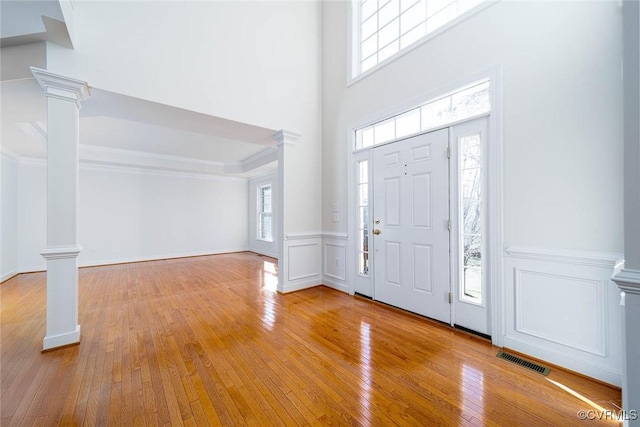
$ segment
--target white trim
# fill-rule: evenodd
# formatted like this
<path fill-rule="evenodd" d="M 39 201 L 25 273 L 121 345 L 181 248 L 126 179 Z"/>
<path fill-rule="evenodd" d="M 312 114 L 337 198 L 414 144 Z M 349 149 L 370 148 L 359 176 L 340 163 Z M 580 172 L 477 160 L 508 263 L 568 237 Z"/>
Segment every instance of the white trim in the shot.
<path fill-rule="evenodd" d="M 563 367 L 613 385 L 619 386 L 621 382 L 621 372 L 614 369 L 564 354 L 545 348 L 534 345 L 509 337 L 504 337 L 504 346 L 505 348 L 514 350 Z"/>
<path fill-rule="evenodd" d="M 233 248 L 217 250 L 199 251 L 179 253 L 161 254 L 146 256 L 116 258 L 93 261 L 87 261 L 79 262 L 79 267 L 93 267 L 107 265 L 124 264 L 129 263 L 153 261 L 161 261 L 166 260 L 213 255 L 217 255 L 230 253 L 251 252 L 248 248 L 244 247 L 240 248 Z"/>
<path fill-rule="evenodd" d="M 206 173 L 198 173 L 184 172 L 172 170 L 165 170 L 154 168 L 142 168 L 137 166 L 119 165 L 104 163 L 98 163 L 81 159 L 80 162 L 80 170 L 87 170 L 104 171 L 136 174 L 156 176 L 174 177 L 214 181 L 241 182 L 247 182 L 248 178 L 224 176 L 225 175 L 217 175 Z M 17 161 L 21 164 L 27 165 L 46 166 L 48 160 L 34 157 L 20 157 Z"/>
<path fill-rule="evenodd" d="M 519 333 L 524 334 L 540 339 L 555 343 L 581 351 L 603 357 L 608 357 L 606 337 L 608 324 L 606 315 L 607 289 L 604 281 L 590 278 L 564 274 L 560 274 L 521 268 L 514 268 L 515 322 L 514 330 Z M 545 278 L 551 278 L 594 285 L 597 289 L 598 297 L 593 315 L 597 318 L 599 327 L 597 339 L 589 343 L 594 345 L 590 347 L 584 346 L 580 346 L 565 339 L 559 339 L 543 332 L 532 330 L 524 326 L 522 315 L 524 301 L 521 296 L 522 292 L 523 275 L 534 276 Z"/>
<path fill-rule="evenodd" d="M 489 257 L 486 276 L 489 288 L 489 299 L 490 327 L 493 345 L 502 346 L 505 333 L 505 301 L 503 259 L 502 251 L 504 246 L 503 233 L 504 224 L 503 217 L 503 169 L 502 108 L 503 104 L 502 93 L 502 77 L 500 65 L 496 65 L 488 71 L 490 86 L 490 95 L 491 113 L 488 118 L 488 129 L 486 169 L 485 173 L 487 177 L 486 217 L 488 226 L 486 225 L 487 248 Z"/>
<path fill-rule="evenodd" d="M 277 145 L 285 144 L 292 145 L 300 138 L 301 134 L 287 130 L 283 129 L 273 134 L 271 138 L 276 141 Z"/>
<path fill-rule="evenodd" d="M 501 101 L 501 98 L 495 99 L 491 94 L 494 94 L 495 79 L 499 79 L 500 75 L 500 64 L 495 64 L 491 66 L 452 82 L 418 94 L 402 102 L 397 103 L 384 108 L 367 115 L 355 121 L 348 128 L 350 146 L 351 152 L 355 146 L 353 133 L 358 129 L 363 128 L 409 111 L 413 109 L 441 99 L 474 86 L 483 81 L 490 80 L 491 108 L 490 116 L 494 115 L 496 106 L 493 101 Z M 487 114 L 482 114 L 456 122 L 452 122 L 442 126 L 427 130 L 429 132 L 448 127 L 472 119 L 480 117 Z"/>
<path fill-rule="evenodd" d="M 61 100 L 74 102 L 80 109 L 80 101 L 87 99 L 91 96 L 90 89 L 87 82 L 52 73 L 46 70 L 31 66 L 30 69 L 35 78 L 44 90 L 47 97 L 55 98 Z"/>
<path fill-rule="evenodd" d="M 329 232 L 325 231 L 323 232 L 322 233 L 322 237 L 325 238 L 336 239 L 345 240 L 349 239 L 347 233 L 335 232 Z"/>
<path fill-rule="evenodd" d="M 52 336 L 46 336 L 43 340 L 43 350 L 47 350 L 56 348 L 72 344 L 80 343 L 80 333 L 81 329 L 80 325 L 76 325 L 76 327 L 74 331 L 69 332 Z"/>
<path fill-rule="evenodd" d="M 15 269 L 5 274 L 1 276 L 0 277 L 0 284 L 20 274 L 20 271 L 17 269 Z"/>
<path fill-rule="evenodd" d="M 555 262 L 585 266 L 593 266 L 613 269 L 619 266 L 624 260 L 624 255 L 620 253 L 608 253 L 585 251 L 559 249 L 539 248 L 512 247 L 505 248 L 505 255 L 513 258 L 517 258 L 550 262 Z"/>
<path fill-rule="evenodd" d="M 189 173 L 214 174 L 220 174 L 245 173 L 274 162 L 278 160 L 276 147 L 269 147 L 240 161 L 224 162 L 141 151 L 84 144 L 80 144 L 80 163 L 92 163 L 101 165 L 151 169 L 156 170 L 173 171 Z M 47 140 L 46 130 L 42 129 L 37 122 L 25 122 L 16 124 L 33 139 L 46 146 Z M 20 160 L 28 156 L 20 156 L 3 147 L 2 152 L 16 160 Z M 157 161 L 179 163 L 175 164 L 157 164 Z M 190 168 L 198 170 L 193 172 L 185 171 Z M 198 166 L 204 166 L 208 169 L 203 169 Z M 105 156 L 111 157 L 105 160 Z"/>
<path fill-rule="evenodd" d="M 338 280 L 342 282 L 346 281 L 346 277 L 341 277 L 327 272 L 327 247 L 330 246 L 343 249 L 346 255 L 346 245 L 344 244 L 331 243 L 327 242 L 323 242 L 323 254 L 324 266 L 322 274 L 331 278 Z"/>
<path fill-rule="evenodd" d="M 273 147 L 270 147 L 246 158 L 238 162 L 227 162 L 223 164 L 225 173 L 245 173 L 278 160 L 277 148 Z"/>
<path fill-rule="evenodd" d="M 200 251 L 177 253 L 149 255 L 150 256 L 136 256 L 87 261 L 78 260 L 78 266 L 82 268 L 133 263 L 139 262 L 158 261 L 195 257 L 246 252 L 255 252 L 257 251 L 244 247 L 240 248 L 234 248 L 211 251 Z M 14 275 L 31 273 L 46 272 L 46 264 L 44 263 L 41 265 L 33 265 L 25 267 L 20 267 L 16 270 Z M 263 255 L 277 258 L 273 256 L 265 253 Z"/>
<path fill-rule="evenodd" d="M 322 238 L 323 234 L 322 232 L 318 231 L 317 232 L 313 232 L 293 233 L 287 233 L 285 236 L 285 240 L 292 240 L 311 239 L 315 239 Z"/>
<path fill-rule="evenodd" d="M 632 294 L 636 294 L 640 295 L 640 270 L 626 269 L 622 269 L 619 273 L 615 275 L 612 279 L 618 286 L 620 289 L 626 293 Z"/>
<path fill-rule="evenodd" d="M 322 284 L 318 279 L 313 279 L 311 280 L 307 280 L 299 282 L 292 283 L 288 283 L 284 286 L 282 290 L 278 290 L 279 293 L 284 294 L 288 293 L 302 290 L 319 286 Z"/>
<path fill-rule="evenodd" d="M 417 107 L 473 86 L 479 82 L 488 80 L 490 85 L 490 93 L 491 111 L 488 116 L 487 170 L 489 193 L 487 197 L 487 237 L 489 244 L 487 248 L 489 258 L 487 280 L 490 285 L 489 297 L 490 323 L 492 343 L 501 348 L 506 330 L 504 309 L 505 299 L 503 285 L 503 182 L 502 99 L 502 81 L 500 64 L 496 64 L 466 77 L 413 97 L 405 101 L 372 113 L 351 123 L 347 128 L 347 136 L 348 184 L 347 192 L 348 230 L 354 232 L 356 209 L 354 202 L 355 192 L 352 184 L 356 177 L 355 167 L 357 160 L 366 158 L 374 147 L 354 151 L 356 130 L 398 115 Z M 356 241 L 349 241 L 347 257 L 347 275 L 350 279 L 349 291 L 352 295 L 355 291 L 354 283 L 357 278 L 357 272 L 352 271 L 357 259 Z M 424 132 L 431 132 L 487 116 L 485 113 L 477 116 L 444 125 Z M 369 200 L 373 200 L 370 193 Z"/>
<path fill-rule="evenodd" d="M 451 128 L 457 125 L 478 119 L 491 116 L 491 112 L 485 112 L 464 118 L 441 125 L 416 132 L 412 134 L 406 135 L 393 139 L 375 144 L 369 147 L 357 149 L 354 149 L 354 153 L 357 153 L 369 150 L 369 149 L 379 147 L 429 133 L 435 132 L 439 130 Z M 420 108 L 420 105 L 411 110 L 402 112 L 386 119 L 400 116 L 414 109 Z M 376 124 L 377 122 L 364 127 L 368 127 Z M 430 101 L 423 105 L 427 105 L 432 101 Z"/>
<path fill-rule="evenodd" d="M 69 246 L 54 246 L 45 248 L 40 254 L 40 255 L 47 260 L 70 259 L 77 258 L 79 254 L 83 248 L 78 245 L 71 245 Z"/>
<path fill-rule="evenodd" d="M 93 145 L 80 144 L 80 149 L 85 155 L 90 153 L 99 154 L 107 154 L 128 156 L 146 158 L 144 159 L 164 160 L 184 162 L 207 165 L 210 166 L 225 166 L 224 162 L 206 160 L 188 157 L 170 155 L 155 153 L 133 150 Z"/>
<path fill-rule="evenodd" d="M 369 69 L 353 77 L 354 67 L 360 62 L 359 57 L 359 47 L 360 37 L 354 39 L 353 34 L 359 30 L 360 23 L 355 21 L 354 2 L 350 0 L 348 34 L 348 53 L 349 57 L 347 61 L 348 66 L 347 75 L 347 88 L 369 76 L 417 48 L 444 33 L 478 13 L 497 3 L 500 0 L 487 0 L 458 16 L 441 27 L 433 31 L 428 33 L 420 39 Z M 355 24 L 358 28 L 353 28 Z"/>
<path fill-rule="evenodd" d="M 323 285 L 328 287 L 345 293 L 349 293 L 349 286 L 345 284 L 335 280 L 329 278 L 323 277 Z"/>
<path fill-rule="evenodd" d="M 44 262 L 40 265 L 33 265 L 25 267 L 19 267 L 17 271 L 17 274 L 26 274 L 33 273 L 46 272 L 46 261 L 42 261 Z"/>

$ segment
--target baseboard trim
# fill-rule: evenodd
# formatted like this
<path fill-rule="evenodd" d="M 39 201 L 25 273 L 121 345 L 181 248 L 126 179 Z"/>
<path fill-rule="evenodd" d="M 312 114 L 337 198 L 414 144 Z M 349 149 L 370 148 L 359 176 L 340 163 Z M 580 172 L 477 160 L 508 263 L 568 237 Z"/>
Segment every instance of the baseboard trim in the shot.
<path fill-rule="evenodd" d="M 554 364 L 568 371 L 578 372 L 587 377 L 596 379 L 614 387 L 620 387 L 622 382 L 622 373 L 614 371 L 607 367 L 591 363 L 587 361 L 577 359 L 568 355 L 562 354 L 527 343 L 523 342 L 512 337 L 504 337 L 504 348 L 508 348 L 525 355 L 531 358 L 535 358 L 549 364 Z"/>
<path fill-rule="evenodd" d="M 178 254 L 159 255 L 139 257 L 131 257 L 97 261 L 93 261 L 79 262 L 79 267 L 81 268 L 102 266 L 132 263 L 154 261 L 158 261 L 175 259 L 216 255 L 244 252 L 249 252 L 249 248 L 237 248 L 233 249 L 226 249 L 218 251 L 202 251 Z"/>
<path fill-rule="evenodd" d="M 329 278 L 325 274 L 322 279 L 323 285 L 329 288 L 331 288 L 348 294 L 349 292 L 348 286 L 344 283 L 339 282 L 335 280 Z"/>
<path fill-rule="evenodd" d="M 43 340 L 43 352 L 53 350 L 61 347 L 65 347 L 71 345 L 76 344 L 80 342 L 80 333 L 81 329 L 80 325 L 76 325 L 76 330 L 65 333 L 52 336 L 46 336 Z"/>
<path fill-rule="evenodd" d="M 5 282 L 21 273 L 20 272 L 18 269 L 11 271 L 1 276 L 0 277 L 0 284 Z"/>
<path fill-rule="evenodd" d="M 322 285 L 322 280 L 318 278 L 312 280 L 297 282 L 299 283 L 290 283 L 279 293 L 286 294 L 303 290 L 311 288 Z"/>

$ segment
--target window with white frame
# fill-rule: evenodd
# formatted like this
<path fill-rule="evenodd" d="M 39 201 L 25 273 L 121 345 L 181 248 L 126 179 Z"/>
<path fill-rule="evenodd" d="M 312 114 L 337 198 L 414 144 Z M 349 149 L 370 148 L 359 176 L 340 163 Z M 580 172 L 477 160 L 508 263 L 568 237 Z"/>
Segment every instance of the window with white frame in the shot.
<path fill-rule="evenodd" d="M 485 0 L 354 0 L 354 47 L 356 52 L 352 74 L 355 77 L 391 57 L 400 51 L 414 44 L 461 15 L 483 2 Z"/>
<path fill-rule="evenodd" d="M 355 150 L 358 150 L 391 141 L 462 120 L 479 116 L 489 113 L 491 109 L 489 91 L 489 81 L 484 81 L 467 88 L 397 115 L 366 127 L 356 130 Z"/>
<path fill-rule="evenodd" d="M 483 212 L 482 181 L 483 167 L 482 142 L 480 134 L 474 134 L 460 138 L 459 143 L 460 156 L 459 189 L 460 198 L 459 203 L 460 210 L 462 254 L 460 292 L 461 299 L 472 303 L 482 304 L 483 298 L 482 291 L 483 261 Z"/>
<path fill-rule="evenodd" d="M 369 276 L 369 176 L 368 159 L 358 161 L 358 180 L 357 184 L 358 188 L 358 262 L 359 265 L 358 270 L 359 275 Z"/>
<path fill-rule="evenodd" d="M 272 185 L 265 185 L 257 188 L 258 194 L 257 193 L 258 207 L 258 219 L 257 236 L 258 240 L 266 241 L 270 242 L 273 241 L 272 230 Z"/>

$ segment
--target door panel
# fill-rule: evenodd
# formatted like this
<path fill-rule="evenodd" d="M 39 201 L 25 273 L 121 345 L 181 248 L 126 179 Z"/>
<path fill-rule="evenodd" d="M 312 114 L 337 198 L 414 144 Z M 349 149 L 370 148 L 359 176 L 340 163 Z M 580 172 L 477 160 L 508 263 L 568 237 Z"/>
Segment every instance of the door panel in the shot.
<path fill-rule="evenodd" d="M 487 118 L 481 118 L 453 126 L 451 132 L 452 163 L 457 165 L 452 176 L 452 214 L 454 251 L 457 256 L 453 258 L 454 306 L 454 324 L 491 336 L 491 326 L 489 320 L 489 282 L 487 272 L 487 264 L 486 207 L 486 159 L 488 135 L 488 125 Z M 469 247 L 478 247 L 479 251 L 465 255 L 465 251 L 470 252 Z M 474 259 L 470 263 L 469 258 Z"/>
<path fill-rule="evenodd" d="M 447 155 L 448 139 L 448 130 L 444 129 L 373 149 L 373 210 L 374 230 L 379 230 L 379 235 L 374 231 L 374 299 L 448 323 L 451 319 L 449 299 L 450 283 L 448 218 L 449 220 L 449 167 Z"/>

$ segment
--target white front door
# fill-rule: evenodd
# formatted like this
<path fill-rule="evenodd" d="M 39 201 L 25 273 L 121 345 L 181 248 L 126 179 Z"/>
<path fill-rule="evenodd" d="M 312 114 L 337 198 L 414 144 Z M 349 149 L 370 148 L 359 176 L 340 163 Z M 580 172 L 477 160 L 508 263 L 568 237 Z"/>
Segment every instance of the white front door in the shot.
<path fill-rule="evenodd" d="M 374 299 L 447 323 L 451 321 L 450 299 L 449 213 L 449 190 L 448 129 L 443 129 L 379 147 L 373 148 L 373 189 Z"/>

